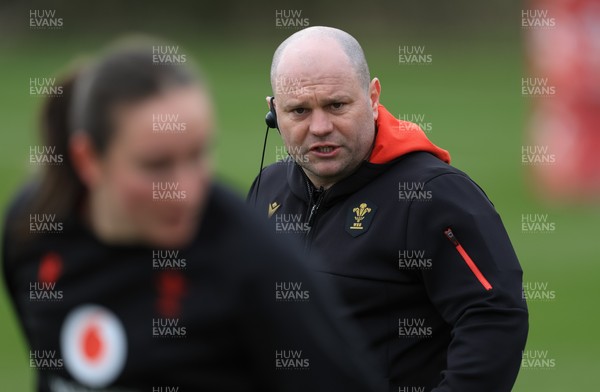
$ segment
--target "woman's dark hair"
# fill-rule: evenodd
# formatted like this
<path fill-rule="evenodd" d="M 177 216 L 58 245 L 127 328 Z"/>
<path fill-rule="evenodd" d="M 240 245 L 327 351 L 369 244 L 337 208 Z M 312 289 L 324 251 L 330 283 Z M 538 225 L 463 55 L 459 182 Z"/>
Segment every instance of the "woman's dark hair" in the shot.
<path fill-rule="evenodd" d="M 83 132 L 88 135 L 97 153 L 103 155 L 110 143 L 115 133 L 114 109 L 120 105 L 139 102 L 173 88 L 191 85 L 199 81 L 197 76 L 185 62 L 171 62 L 157 61 L 156 48 L 169 47 L 162 42 L 150 46 L 146 40 L 136 44 L 130 43 L 112 50 L 87 66 L 69 74 L 59 82 L 63 89 L 61 95 L 49 97 L 42 108 L 41 127 L 41 138 L 43 145 L 54 147 L 57 155 L 62 156 L 62 164 L 44 166 L 24 214 L 54 214 L 56 220 L 63 221 L 72 216 L 84 197 L 86 190 L 74 169 L 69 153 L 69 138 L 76 132 Z"/>

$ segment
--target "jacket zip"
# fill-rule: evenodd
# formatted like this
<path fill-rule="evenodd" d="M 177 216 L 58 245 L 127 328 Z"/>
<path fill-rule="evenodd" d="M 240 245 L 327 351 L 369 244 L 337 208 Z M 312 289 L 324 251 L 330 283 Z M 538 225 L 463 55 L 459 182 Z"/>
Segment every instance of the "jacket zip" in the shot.
<path fill-rule="evenodd" d="M 321 203 L 324 196 L 325 191 L 321 188 L 317 190 L 314 191 L 319 193 L 315 202 L 310 209 L 310 211 L 308 219 L 309 232 L 313 225 L 316 217 L 316 214 L 319 208 Z"/>
<path fill-rule="evenodd" d="M 309 196 L 309 212 L 307 222 L 308 226 L 308 230 L 305 235 L 305 250 L 308 251 L 310 247 L 310 241 L 312 229 L 316 219 L 318 210 L 326 192 L 323 187 L 317 188 L 319 189 L 314 188 L 307 178 L 305 178 L 307 189 Z M 317 193 L 316 201 L 315 198 L 315 193 Z"/>
<path fill-rule="evenodd" d="M 453 230 L 449 227 L 444 231 L 444 235 L 452 242 L 456 249 L 467 265 L 471 271 L 475 276 L 484 288 L 488 291 L 492 289 L 492 285 L 488 281 L 481 272 L 475 263 L 464 249 L 458 240 L 454 235 Z"/>

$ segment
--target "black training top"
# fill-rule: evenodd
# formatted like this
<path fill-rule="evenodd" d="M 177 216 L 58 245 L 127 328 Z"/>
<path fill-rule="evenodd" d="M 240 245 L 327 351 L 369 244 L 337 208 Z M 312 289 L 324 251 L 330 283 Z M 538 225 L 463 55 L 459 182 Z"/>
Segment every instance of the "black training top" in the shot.
<path fill-rule="evenodd" d="M 95 388 L 105 391 L 236 391 L 372 391 L 374 376 L 347 342 L 354 338 L 351 327 L 334 317 L 335 301 L 304 267 L 294 246 L 275 240 L 238 198 L 218 186 L 213 186 L 197 236 L 186 249 L 154 249 L 143 246 L 109 246 L 101 242 L 75 216 L 61 223 L 26 210 L 32 189 L 20 194 L 8 213 L 3 245 L 4 273 L 7 286 L 30 346 L 30 366 L 38 368 L 38 391 L 86 391 Z M 39 233 L 24 245 L 11 228 L 18 219 L 31 219 L 30 229 Z"/>
<path fill-rule="evenodd" d="M 302 241 L 308 254 L 319 253 L 320 259 L 310 259 L 313 269 L 320 272 L 343 296 L 343 311 L 359 322 L 366 337 L 365 346 L 375 354 L 389 381 L 389 391 L 402 392 L 430 391 L 441 392 L 502 392 L 511 390 L 519 370 L 528 330 L 528 311 L 522 292 L 522 270 L 500 218 L 484 192 L 466 175 L 429 152 L 418 151 L 406 153 L 384 163 L 363 162 L 356 172 L 327 189 L 315 189 L 298 164 L 289 159 L 264 168 L 259 192 L 255 183 L 249 193 L 249 202 L 256 207 L 280 238 L 295 237 Z M 383 148 L 395 148 L 392 143 Z"/>

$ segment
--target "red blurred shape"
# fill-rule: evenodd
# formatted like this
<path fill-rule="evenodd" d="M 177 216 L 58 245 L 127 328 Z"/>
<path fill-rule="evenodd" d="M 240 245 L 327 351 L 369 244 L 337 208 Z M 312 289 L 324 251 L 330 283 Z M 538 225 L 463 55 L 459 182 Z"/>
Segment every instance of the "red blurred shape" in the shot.
<path fill-rule="evenodd" d="M 38 273 L 38 281 L 46 283 L 52 283 L 56 282 L 59 278 L 61 274 L 63 266 L 63 262 L 61 257 L 58 253 L 54 252 L 47 252 L 42 258 L 39 266 Z"/>
<path fill-rule="evenodd" d="M 159 274 L 157 281 L 157 288 L 158 292 L 157 307 L 158 312 L 164 317 L 172 318 L 180 316 L 181 311 L 181 301 L 187 292 L 187 284 L 185 276 L 181 273 L 177 271 L 164 271 Z"/>
<path fill-rule="evenodd" d="M 82 340 L 83 340 L 82 344 L 84 356 L 88 362 L 97 362 L 102 357 L 103 349 L 103 344 L 98 327 L 94 323 L 87 327 L 87 328 L 83 334 Z"/>
<path fill-rule="evenodd" d="M 555 158 L 555 163 L 548 165 L 532 165 L 532 172 L 537 193 L 546 199 L 576 202 L 589 201 L 600 201 L 600 118 L 600 2 L 596 0 L 529 0 L 529 13 L 543 15 L 540 19 L 552 20 L 553 25 L 546 28 L 532 28 L 527 30 L 526 37 L 530 76 L 544 79 L 556 90 L 552 96 L 534 98 L 529 122 L 527 143 L 544 148 Z"/>

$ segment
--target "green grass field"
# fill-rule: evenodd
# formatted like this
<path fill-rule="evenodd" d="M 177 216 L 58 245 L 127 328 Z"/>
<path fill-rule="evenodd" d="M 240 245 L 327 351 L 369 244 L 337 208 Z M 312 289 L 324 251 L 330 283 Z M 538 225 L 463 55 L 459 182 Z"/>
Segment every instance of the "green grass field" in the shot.
<path fill-rule="evenodd" d="M 600 365 L 598 357 L 600 341 L 595 334 L 600 318 L 597 305 L 596 280 L 600 271 L 599 207 L 554 207 L 535 200 L 527 189 L 525 168 L 519 163 L 528 102 L 520 93 L 520 82 L 523 75 L 523 51 L 519 37 L 515 36 L 484 43 L 475 39 L 460 42 L 442 41 L 424 43 L 433 57 L 431 65 L 398 65 L 398 40 L 384 41 L 366 38 L 362 40 L 373 76 L 378 76 L 382 83 L 382 102 L 393 113 L 422 113 L 432 125 L 430 139 L 451 152 L 454 165 L 465 171 L 484 188 L 503 218 L 525 272 L 525 281 L 546 283 L 555 293 L 554 300 L 530 302 L 530 331 L 527 349 L 548 351 L 548 358 L 556 359 L 554 368 L 522 369 L 514 391 L 536 391 L 593 390 L 597 383 L 593 377 Z M 258 169 L 264 129 L 265 97 L 270 91 L 268 72 L 272 51 L 280 38 L 258 43 L 230 42 L 218 45 L 192 41 L 180 43 L 208 74 L 218 109 L 219 134 L 215 156 L 219 177 L 242 194 L 247 190 Z M 36 143 L 37 112 L 42 99 L 28 95 L 28 78 L 54 75 L 78 53 L 92 53 L 106 40 L 81 40 L 51 45 L 40 43 L 2 48 L 0 86 L 1 127 L 0 186 L 0 208 L 4 211 L 14 191 L 34 170 L 28 163 L 29 146 Z M 34 374 L 28 365 L 28 351 L 2 286 L 0 293 L 0 391 L 27 391 L 33 389 Z M 554 232 L 531 234 L 521 232 L 521 214 L 546 212 L 557 227 Z M 277 146 L 282 144 L 276 132 L 272 131 L 266 156 L 268 163 L 275 160 Z"/>

